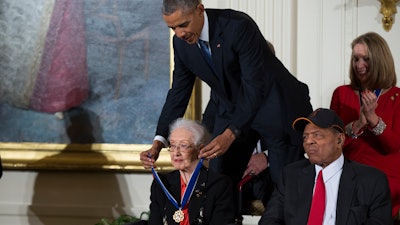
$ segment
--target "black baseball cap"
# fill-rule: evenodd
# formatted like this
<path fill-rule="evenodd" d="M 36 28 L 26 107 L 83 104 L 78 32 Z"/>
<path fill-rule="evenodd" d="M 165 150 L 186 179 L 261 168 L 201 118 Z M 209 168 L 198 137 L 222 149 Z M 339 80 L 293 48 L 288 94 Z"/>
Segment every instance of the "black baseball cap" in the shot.
<path fill-rule="evenodd" d="M 339 131 L 339 132 L 344 133 L 344 124 L 340 117 L 332 110 L 323 108 L 319 108 L 314 111 L 306 118 L 307 117 L 302 117 L 298 118 L 294 121 L 292 125 L 293 129 L 303 132 L 306 125 L 310 123 L 322 128 L 330 128 L 330 127 L 334 128 Z"/>

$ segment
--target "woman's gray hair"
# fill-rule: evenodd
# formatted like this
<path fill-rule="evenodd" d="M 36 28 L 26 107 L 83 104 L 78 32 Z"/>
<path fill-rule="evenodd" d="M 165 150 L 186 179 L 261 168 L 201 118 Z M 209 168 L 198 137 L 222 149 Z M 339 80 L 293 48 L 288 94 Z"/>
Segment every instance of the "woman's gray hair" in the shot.
<path fill-rule="evenodd" d="M 181 11 L 185 14 L 190 12 L 196 8 L 198 4 L 201 4 L 201 0 L 163 0 L 162 13 L 164 15 L 170 15 L 176 11 L 179 10 L 183 10 Z"/>
<path fill-rule="evenodd" d="M 170 134 L 175 130 L 179 128 L 184 129 L 190 132 L 193 136 L 193 143 L 197 146 L 201 145 L 199 144 L 203 144 L 205 145 L 209 143 L 210 139 L 210 135 L 208 131 L 204 126 L 199 123 L 195 121 L 182 118 L 180 118 L 176 120 L 170 125 Z"/>

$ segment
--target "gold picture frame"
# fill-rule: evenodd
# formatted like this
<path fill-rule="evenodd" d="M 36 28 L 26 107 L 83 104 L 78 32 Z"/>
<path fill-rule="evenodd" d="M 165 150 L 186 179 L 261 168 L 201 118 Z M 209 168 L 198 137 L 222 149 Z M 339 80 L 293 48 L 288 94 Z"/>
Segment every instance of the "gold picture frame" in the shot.
<path fill-rule="evenodd" d="M 151 145 L 141 144 L 119 144 L 105 143 L 83 144 L 70 144 L 48 143 L 26 142 L 0 142 L 0 154 L 4 170 L 34 170 L 73 171 L 107 171 L 130 172 L 149 172 L 149 170 L 145 170 L 140 161 L 140 152 L 150 148 Z M 196 120 L 200 119 L 201 83 L 197 80 L 192 95 L 185 117 Z M 168 152 L 164 150 L 161 152 L 156 164 L 159 171 L 169 171 L 173 169 L 170 160 Z"/>

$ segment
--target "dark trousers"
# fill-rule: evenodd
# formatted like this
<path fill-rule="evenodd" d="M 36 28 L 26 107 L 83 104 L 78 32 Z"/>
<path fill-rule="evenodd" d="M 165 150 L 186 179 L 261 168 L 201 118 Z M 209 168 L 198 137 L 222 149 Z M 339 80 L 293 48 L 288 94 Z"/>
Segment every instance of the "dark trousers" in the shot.
<path fill-rule="evenodd" d="M 291 129 L 288 125 L 286 109 L 283 100 L 282 96 L 275 84 L 271 90 L 268 98 L 265 104 L 259 109 L 263 112 L 268 112 L 268 114 L 262 115 L 259 113 L 254 120 L 255 121 L 249 129 L 243 131 L 241 136 L 235 140 L 225 154 L 218 158 L 210 160 L 210 168 L 227 175 L 232 178 L 234 189 L 234 193 L 238 193 L 237 185 L 240 181 L 258 141 L 259 139 L 264 149 L 268 149 L 269 172 L 272 182 L 276 183 L 283 167 L 287 164 L 300 159 L 303 155 L 302 150 L 301 143 L 292 143 L 287 129 Z M 238 218 L 241 214 L 238 208 L 236 214 Z M 265 120 L 268 120 L 268 126 L 265 126 Z M 238 205 L 238 200 L 236 197 L 235 204 Z"/>

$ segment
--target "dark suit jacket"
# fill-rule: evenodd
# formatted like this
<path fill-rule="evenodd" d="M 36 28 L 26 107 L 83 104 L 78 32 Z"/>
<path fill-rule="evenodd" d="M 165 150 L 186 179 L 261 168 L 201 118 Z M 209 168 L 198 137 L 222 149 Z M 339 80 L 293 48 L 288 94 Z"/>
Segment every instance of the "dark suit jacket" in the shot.
<path fill-rule="evenodd" d="M 160 117 L 156 134 L 167 137 L 169 124 L 176 118 L 183 116 L 191 95 L 196 76 L 208 84 L 212 90 L 212 97 L 218 107 L 214 129 L 215 133 L 220 133 L 230 125 L 243 129 L 250 127 L 257 114 L 269 113 L 260 111 L 265 102 L 272 87 L 277 81 L 282 88 L 283 95 L 288 94 L 287 98 L 293 111 L 284 112 L 287 114 L 294 114 L 307 116 L 311 109 L 308 93 L 308 88 L 305 84 L 298 82 L 274 55 L 269 48 L 266 41 L 255 23 L 250 17 L 243 13 L 231 10 L 206 9 L 209 20 L 209 26 L 210 44 L 215 71 L 211 68 L 203 57 L 199 48 L 195 43 L 191 45 L 174 36 L 173 41 L 175 66 L 174 67 L 172 87 L 168 93 L 166 101 Z"/>
<path fill-rule="evenodd" d="M 336 225 L 342 225 L 373 224 L 392 225 L 390 192 L 386 176 L 381 172 L 376 169 L 351 161 L 345 160 L 339 186 L 336 216 Z M 312 199 L 315 174 L 314 165 L 311 165 L 308 160 L 301 160 L 285 167 L 281 178 L 273 194 L 258 225 L 274 224 L 299 225 L 303 225 L 307 224 L 308 216 Z"/>
<path fill-rule="evenodd" d="M 308 115 L 313 110 L 309 101 L 308 87 L 296 79 L 273 54 L 255 22 L 246 14 L 232 10 L 206 9 L 209 22 L 209 33 L 214 69 L 211 68 L 203 57 L 200 48 L 195 44 L 191 45 L 174 36 L 173 40 L 174 54 L 174 60 L 173 83 L 168 95 L 159 119 L 156 134 L 167 138 L 169 125 L 174 120 L 183 116 L 192 92 L 192 88 L 197 76 L 209 85 L 212 91 L 211 98 L 216 108 L 213 120 L 213 125 L 208 126 L 213 128 L 213 136 L 220 134 L 229 126 L 233 126 L 239 129 L 245 134 L 247 130 L 252 129 L 281 138 L 282 131 L 288 134 L 284 142 L 291 142 L 301 149 L 301 134 L 291 129 L 291 124 L 295 118 Z M 299 159 L 299 151 L 289 151 L 282 149 L 280 155 L 275 158 L 283 159 Z M 274 107 L 268 98 L 274 86 L 277 91 L 276 96 L 280 96 L 279 102 L 284 101 L 281 107 Z M 280 164 L 276 168 L 281 168 L 281 160 L 270 161 L 271 166 L 276 163 Z M 256 142 L 249 145 L 249 158 Z M 283 121 L 278 123 L 271 129 L 271 121 Z M 272 118 L 277 115 L 282 118 Z"/>
<path fill-rule="evenodd" d="M 208 170 L 204 167 L 202 167 L 196 186 L 189 202 L 189 212 L 190 224 L 197 224 L 201 213 L 203 216 L 203 225 L 209 224 L 222 225 L 232 223 L 234 218 L 234 211 L 232 187 L 230 179 L 226 176 Z M 168 224 L 178 224 L 173 221 L 172 216 L 177 209 L 174 206 L 167 198 L 158 182 L 154 180 L 151 187 L 151 197 L 149 225 L 163 224 L 163 218 L 166 217 Z M 174 198 L 180 203 L 180 174 L 178 170 L 160 176 L 164 184 Z"/>

